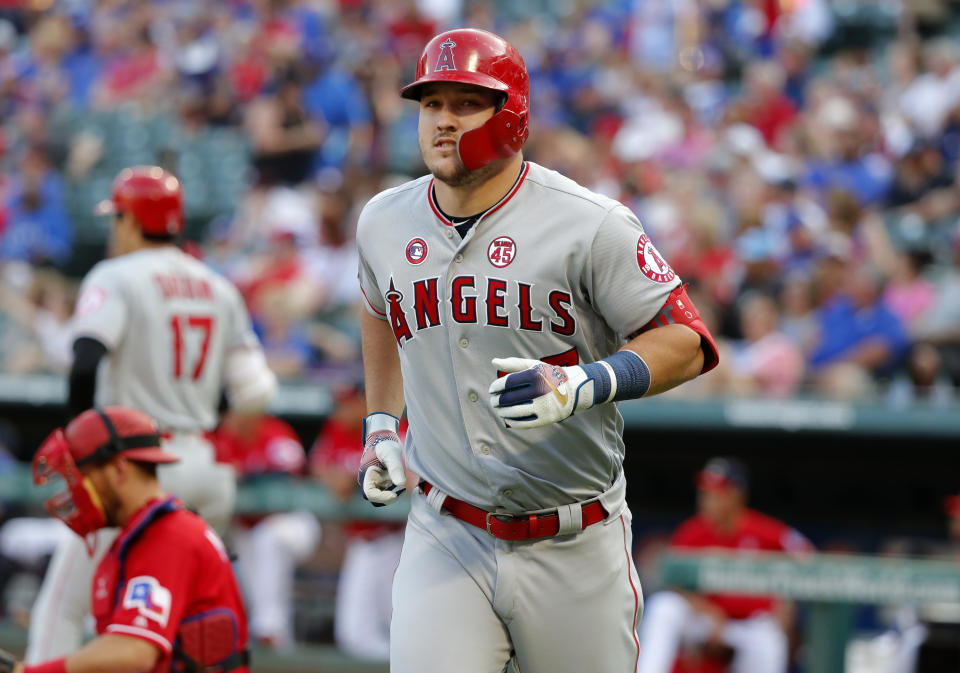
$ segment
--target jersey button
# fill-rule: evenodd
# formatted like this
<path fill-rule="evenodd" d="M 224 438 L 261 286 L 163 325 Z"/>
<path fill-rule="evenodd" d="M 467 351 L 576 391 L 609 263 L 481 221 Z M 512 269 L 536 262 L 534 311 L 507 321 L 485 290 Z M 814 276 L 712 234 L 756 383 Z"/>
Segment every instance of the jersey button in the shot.
<path fill-rule="evenodd" d="M 505 489 L 501 492 L 504 497 L 508 497 L 512 496 L 512 490 L 510 489 Z"/>
<path fill-rule="evenodd" d="M 486 444 L 482 444 L 480 448 L 482 454 L 489 455 L 490 451 L 490 446 Z"/>
<path fill-rule="evenodd" d="M 446 238 L 452 238 L 453 234 L 453 232 L 449 229 L 445 230 L 445 232 Z"/>
<path fill-rule="evenodd" d="M 461 338 L 459 341 L 459 345 L 463 348 L 467 348 L 469 345 L 469 340 L 466 338 Z"/>
<path fill-rule="evenodd" d="M 468 399 L 472 402 L 477 402 L 479 398 L 478 394 L 475 392 L 470 392 L 468 395 Z"/>
<path fill-rule="evenodd" d="M 463 255 L 461 254 L 457 254 L 454 259 L 455 262 L 457 263 L 461 263 L 463 260 Z"/>

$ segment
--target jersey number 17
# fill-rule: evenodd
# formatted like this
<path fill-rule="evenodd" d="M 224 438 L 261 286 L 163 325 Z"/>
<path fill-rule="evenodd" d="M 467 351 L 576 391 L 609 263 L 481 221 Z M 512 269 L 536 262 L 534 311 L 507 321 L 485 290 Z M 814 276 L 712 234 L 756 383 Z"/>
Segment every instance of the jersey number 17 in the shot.
<path fill-rule="evenodd" d="M 201 338 L 199 354 L 193 364 L 191 374 L 192 379 L 196 380 L 201 377 L 206 361 L 214 325 L 214 317 L 207 315 L 172 315 L 170 324 L 173 336 L 174 378 L 181 379 L 184 374 L 184 340 L 185 332 L 199 332 Z"/>

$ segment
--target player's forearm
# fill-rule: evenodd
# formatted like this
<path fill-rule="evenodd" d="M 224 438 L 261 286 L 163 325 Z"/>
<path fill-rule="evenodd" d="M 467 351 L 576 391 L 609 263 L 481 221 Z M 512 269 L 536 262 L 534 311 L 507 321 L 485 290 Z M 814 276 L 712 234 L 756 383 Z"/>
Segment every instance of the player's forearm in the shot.
<path fill-rule="evenodd" d="M 367 413 L 385 412 L 399 418 L 403 413 L 405 402 L 399 356 L 395 338 L 388 322 L 375 317 L 364 311 L 361 320 L 361 343 L 364 371 Z"/>
<path fill-rule="evenodd" d="M 650 370 L 650 385 L 644 397 L 662 393 L 696 377 L 702 370 L 704 359 L 700 335 L 685 325 L 672 324 L 646 331 L 632 339 L 624 348 L 639 354 Z"/>
<path fill-rule="evenodd" d="M 95 639 L 65 658 L 30 665 L 18 664 L 13 668 L 13 673 L 137 673 L 150 670 L 154 667 L 160 655 L 160 649 L 146 641 L 139 638 L 109 634 L 105 634 Z"/>
<path fill-rule="evenodd" d="M 98 340 L 91 337 L 79 337 L 73 344 L 74 357 L 69 375 L 68 406 L 68 415 L 70 419 L 93 406 L 95 397 L 97 371 L 101 360 L 107 352 L 106 346 Z"/>

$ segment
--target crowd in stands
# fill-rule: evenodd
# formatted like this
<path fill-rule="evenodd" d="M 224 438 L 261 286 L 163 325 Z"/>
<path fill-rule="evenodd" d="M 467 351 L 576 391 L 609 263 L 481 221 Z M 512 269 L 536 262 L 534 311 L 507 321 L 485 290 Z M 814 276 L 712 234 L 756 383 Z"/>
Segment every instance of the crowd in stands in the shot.
<path fill-rule="evenodd" d="M 629 205 L 685 283 L 724 351 L 718 372 L 677 390 L 675 395 L 816 395 L 948 405 L 960 380 L 960 193 L 956 187 L 960 146 L 960 3 L 950 0 L 870 2 L 742 0 L 613 0 L 513 3 L 497 0 L 235 0 L 202 4 L 191 0 L 61 0 L 0 4 L 0 369 L 6 372 L 63 371 L 68 364 L 69 321 L 77 279 L 105 254 L 107 222 L 92 213 L 120 166 L 157 162 L 180 176 L 185 189 L 188 247 L 240 286 L 275 371 L 286 380 L 352 376 L 359 364 L 358 297 L 353 229 L 360 208 L 375 192 L 426 172 L 416 147 L 416 107 L 398 96 L 426 39 L 454 24 L 487 28 L 504 35 L 520 48 L 532 76 L 532 134 L 524 155 Z"/>

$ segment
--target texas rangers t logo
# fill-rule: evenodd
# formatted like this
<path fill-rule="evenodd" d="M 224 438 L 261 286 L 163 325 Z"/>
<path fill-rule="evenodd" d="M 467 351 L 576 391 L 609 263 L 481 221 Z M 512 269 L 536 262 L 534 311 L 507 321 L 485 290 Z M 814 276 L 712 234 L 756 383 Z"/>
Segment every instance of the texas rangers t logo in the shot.
<path fill-rule="evenodd" d="M 137 609 L 140 615 L 152 619 L 165 628 L 169 617 L 172 601 L 172 595 L 170 590 L 160 584 L 156 578 L 149 576 L 139 576 L 131 579 L 127 585 L 123 601 L 123 609 Z"/>
<path fill-rule="evenodd" d="M 441 51 L 439 55 L 437 63 L 434 70 L 437 71 L 448 70 L 457 71 L 453 56 L 452 48 L 457 45 L 449 38 L 442 43 L 441 44 Z"/>

